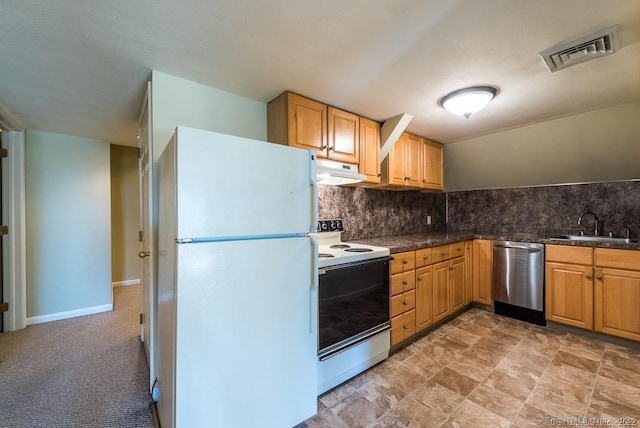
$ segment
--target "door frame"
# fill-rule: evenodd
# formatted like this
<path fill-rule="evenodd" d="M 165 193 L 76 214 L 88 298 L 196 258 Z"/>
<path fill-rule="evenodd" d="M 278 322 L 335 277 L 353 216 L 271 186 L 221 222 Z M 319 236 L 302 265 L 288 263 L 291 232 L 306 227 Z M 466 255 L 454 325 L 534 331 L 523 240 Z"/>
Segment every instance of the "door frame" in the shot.
<path fill-rule="evenodd" d="M 2 216 L 3 224 L 8 226 L 9 234 L 2 236 L 3 272 L 3 300 L 9 304 L 9 311 L 2 314 L 4 331 L 13 331 L 25 328 L 27 325 L 26 316 L 26 245 L 25 170 L 25 131 L 3 131 L 1 141 L 2 148 L 8 149 L 8 157 L 2 159 Z"/>

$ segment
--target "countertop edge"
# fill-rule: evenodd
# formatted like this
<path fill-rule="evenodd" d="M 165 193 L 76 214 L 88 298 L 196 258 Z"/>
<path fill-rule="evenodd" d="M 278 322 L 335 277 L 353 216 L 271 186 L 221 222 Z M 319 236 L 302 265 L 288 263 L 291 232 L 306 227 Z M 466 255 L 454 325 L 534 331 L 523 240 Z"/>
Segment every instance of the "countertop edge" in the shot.
<path fill-rule="evenodd" d="M 564 239 L 553 238 L 532 234 L 521 234 L 517 233 L 509 234 L 501 234 L 478 232 L 440 232 L 436 233 L 420 233 L 360 239 L 353 239 L 346 242 L 350 242 L 389 248 L 390 252 L 393 254 L 407 251 L 411 251 L 470 240 L 479 239 L 498 241 L 530 242 L 554 245 L 600 248 L 622 249 L 631 250 L 640 250 L 640 243 L 616 243 L 601 241 L 575 241 Z"/>

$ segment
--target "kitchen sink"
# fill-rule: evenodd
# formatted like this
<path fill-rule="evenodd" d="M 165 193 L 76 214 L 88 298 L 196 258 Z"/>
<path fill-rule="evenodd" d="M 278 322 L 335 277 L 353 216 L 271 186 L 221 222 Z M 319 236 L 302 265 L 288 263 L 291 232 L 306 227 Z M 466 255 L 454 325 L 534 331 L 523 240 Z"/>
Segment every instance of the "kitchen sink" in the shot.
<path fill-rule="evenodd" d="M 635 243 L 639 241 L 636 239 L 619 238 L 615 237 L 599 236 L 577 235 L 558 235 L 556 236 L 550 236 L 550 239 L 556 239 L 576 241 L 592 241 L 597 242 L 620 243 Z"/>

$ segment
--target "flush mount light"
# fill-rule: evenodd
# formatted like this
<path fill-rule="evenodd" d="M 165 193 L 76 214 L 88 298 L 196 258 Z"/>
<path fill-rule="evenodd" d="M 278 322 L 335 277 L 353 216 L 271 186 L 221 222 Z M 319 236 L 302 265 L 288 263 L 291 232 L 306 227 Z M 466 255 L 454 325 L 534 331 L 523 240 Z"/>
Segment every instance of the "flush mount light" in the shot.
<path fill-rule="evenodd" d="M 444 109 L 453 114 L 467 118 L 472 114 L 482 109 L 494 98 L 497 93 L 497 88 L 492 86 L 474 86 L 457 90 L 443 97 L 439 103 Z"/>

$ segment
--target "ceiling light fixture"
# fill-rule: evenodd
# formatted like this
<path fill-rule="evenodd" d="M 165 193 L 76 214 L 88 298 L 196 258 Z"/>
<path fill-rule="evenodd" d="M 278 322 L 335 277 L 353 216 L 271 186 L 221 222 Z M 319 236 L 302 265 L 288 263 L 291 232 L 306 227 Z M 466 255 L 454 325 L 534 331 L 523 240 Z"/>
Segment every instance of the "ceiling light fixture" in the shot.
<path fill-rule="evenodd" d="M 457 90 L 441 98 L 439 104 L 447 111 L 455 115 L 462 116 L 468 119 L 471 114 L 475 113 L 483 108 L 494 98 L 497 93 L 497 88 L 492 86 L 473 86 Z"/>

